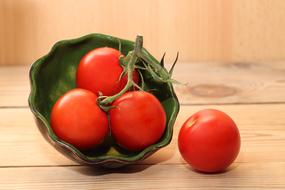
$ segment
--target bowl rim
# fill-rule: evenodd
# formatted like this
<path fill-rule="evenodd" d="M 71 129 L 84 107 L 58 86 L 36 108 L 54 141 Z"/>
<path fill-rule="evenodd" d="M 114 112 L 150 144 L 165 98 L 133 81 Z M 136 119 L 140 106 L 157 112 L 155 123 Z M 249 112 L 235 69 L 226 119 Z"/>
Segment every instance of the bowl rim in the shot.
<path fill-rule="evenodd" d="M 30 66 L 29 74 L 30 84 L 30 93 L 28 98 L 28 102 L 30 109 L 34 115 L 36 119 L 41 121 L 45 128 L 45 132 L 51 141 L 53 141 L 49 143 L 54 143 L 59 146 L 69 151 L 81 161 L 87 164 L 92 164 L 103 163 L 107 161 L 111 161 L 125 163 L 133 162 L 141 160 L 148 156 L 150 154 L 167 145 L 171 142 L 173 133 L 173 127 L 180 108 L 179 102 L 177 97 L 174 91 L 172 84 L 168 83 L 169 88 L 172 96 L 171 97 L 174 101 L 173 110 L 169 118 L 169 121 L 166 127 L 169 128 L 164 138 L 156 143 L 149 146 L 136 154 L 136 155 L 128 157 L 123 157 L 108 155 L 103 155 L 98 157 L 84 155 L 81 151 L 70 144 L 60 140 L 53 132 L 49 122 L 40 112 L 36 109 L 35 104 L 36 93 L 38 89 L 38 86 L 36 81 L 36 77 L 42 64 L 48 64 L 45 61 L 48 57 L 53 55 L 57 48 L 63 45 L 70 45 L 90 39 L 95 38 L 103 38 L 109 40 L 119 40 L 123 43 L 126 43 L 133 46 L 134 42 L 127 40 L 99 33 L 92 33 L 87 35 L 72 39 L 68 39 L 59 41 L 54 44 L 51 49 L 48 53 L 37 60 Z M 143 47 L 143 52 L 159 65 L 159 62 Z M 164 68 L 165 72 L 168 71 Z"/>

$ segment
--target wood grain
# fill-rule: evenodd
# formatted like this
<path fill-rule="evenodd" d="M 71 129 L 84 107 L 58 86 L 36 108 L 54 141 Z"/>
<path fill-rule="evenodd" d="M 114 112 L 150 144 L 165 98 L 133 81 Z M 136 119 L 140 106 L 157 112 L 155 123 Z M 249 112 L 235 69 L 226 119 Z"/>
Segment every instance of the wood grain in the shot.
<path fill-rule="evenodd" d="M 253 64 L 255 63 L 247 64 L 243 63 L 221 64 L 182 64 L 176 67 L 175 73 L 173 77 L 179 81 L 189 84 L 185 85 L 176 85 L 175 89 L 181 104 L 222 104 L 261 103 L 273 103 L 284 102 L 285 98 L 285 64 L 281 62 L 274 64 Z"/>
<path fill-rule="evenodd" d="M 180 103 L 184 105 L 189 104 L 193 105 L 200 104 L 237 104 L 260 103 L 280 103 L 285 102 L 285 63 L 283 62 L 272 64 L 250 64 L 240 63 L 224 64 L 190 63 L 188 64 L 178 63 L 175 70 L 173 78 L 183 83 L 189 83 L 186 85 L 175 85 L 175 89 L 179 99 Z M 13 67 L 0 67 L 0 107 L 9 107 L 14 106 L 27 107 L 28 103 L 27 101 L 29 92 L 28 69 L 26 66 L 20 67 L 15 66 Z M 165 67 L 170 68 L 169 63 Z"/>
<path fill-rule="evenodd" d="M 69 38 L 73 38 L 92 33 L 104 33 L 132 40 L 138 34 L 144 35 L 146 47 L 156 56 L 160 57 L 166 51 L 168 52 L 167 59 L 175 57 L 177 51 L 181 51 L 181 60 L 185 61 L 199 59 L 206 60 L 210 58 L 217 59 L 227 59 L 231 54 L 231 12 L 232 2 L 225 0 L 216 0 L 216 2 L 209 0 L 198 1 L 192 0 L 179 0 L 181 1 L 169 0 L 164 1 L 158 0 L 151 0 L 141 1 L 125 0 L 121 1 L 113 0 L 85 0 L 83 4 L 75 0 L 50 0 L 49 2 L 42 0 L 20 0 L 22 1 L 0 0 L 0 7 L 0 42 L 0 65 L 6 64 L 30 64 L 39 57 L 46 53 L 56 41 Z"/>
<path fill-rule="evenodd" d="M 199 110 L 207 108 L 213 108 L 221 110 L 231 115 L 239 127 L 241 133 L 242 143 L 241 154 L 237 161 L 240 163 L 253 163 L 272 162 L 285 161 L 285 128 L 284 112 L 285 108 L 285 104 L 277 105 L 272 105 L 230 105 L 200 106 L 182 106 L 174 128 L 174 133 L 172 143 L 168 146 L 141 163 L 142 164 L 179 164 L 183 163 L 177 149 L 177 134 L 184 121 L 192 114 Z M 58 152 L 42 138 L 36 126 L 32 115 L 28 109 L 10 108 L 8 109 L 0 109 L 0 124 L 1 128 L 0 149 L 1 154 L 0 161 L 0 167 L 13 166 L 43 166 L 66 165 L 74 165 L 75 163 L 67 159 Z M 14 155 L 20 155 L 20 157 Z"/>
<path fill-rule="evenodd" d="M 30 89 L 29 82 L 29 67 L 25 66 L 26 67 L 9 66 L 11 67 L 0 67 L 0 107 L 23 107 L 23 106 L 27 107 L 28 103 L 28 97 Z"/>
<path fill-rule="evenodd" d="M 0 0 L 0 65 L 25 64 L 30 64 L 49 51 L 52 45 L 59 40 L 78 37 L 90 33 L 99 32 L 133 40 L 138 33 L 145 36 L 145 46 L 157 57 L 161 57 L 163 53 L 167 52 L 167 59 L 172 60 L 178 50 L 181 54 L 181 61 L 216 61 L 220 62 L 253 61 L 273 61 L 285 58 L 285 39 L 284 35 L 285 27 L 285 19 L 284 12 L 285 4 L 284 0 L 198 0 L 147 0 L 143 1 L 135 0 L 85 0 L 83 4 L 75 0 L 23 0 L 19 1 L 13 0 Z"/>
<path fill-rule="evenodd" d="M 28 86 L 28 67 L 0 67 L 0 189 L 108 189 L 163 189 L 167 190 L 178 189 L 246 189 L 285 189 L 285 124 L 284 115 L 285 105 L 284 98 L 285 90 L 284 86 L 285 82 L 284 76 L 285 67 L 284 63 L 272 64 L 246 64 L 239 63 L 226 65 L 208 64 L 182 64 L 178 66 L 174 77 L 183 82 L 191 82 L 190 86 L 175 86 L 176 90 L 182 105 L 174 129 L 172 143 L 145 160 L 128 167 L 112 170 L 97 167 L 93 168 L 81 166 L 66 158 L 45 141 L 36 127 L 32 114 L 27 106 Z M 197 111 L 206 108 L 212 108 L 221 110 L 229 114 L 236 122 L 239 128 L 241 136 L 241 150 L 239 156 L 226 172 L 209 175 L 195 172 L 182 160 L 177 147 L 177 137 L 180 127 L 188 117 Z"/>
<path fill-rule="evenodd" d="M 211 175 L 207 175 L 194 172 L 186 165 L 137 165 L 117 170 L 110 171 L 99 168 L 88 168 L 80 166 L 66 167 L 53 167 L 19 168 L 2 168 L 0 171 L 1 180 L 0 189 L 48 189 L 52 188 L 59 189 L 106 189 L 111 190 L 120 189 L 124 190 L 143 189 L 165 189 L 169 190 L 178 189 L 214 189 L 218 190 L 233 189 L 284 189 L 285 173 L 285 162 L 277 162 L 275 163 L 248 163 L 233 165 L 232 170 L 225 173 Z M 15 173 L 17 177 L 15 180 Z"/>

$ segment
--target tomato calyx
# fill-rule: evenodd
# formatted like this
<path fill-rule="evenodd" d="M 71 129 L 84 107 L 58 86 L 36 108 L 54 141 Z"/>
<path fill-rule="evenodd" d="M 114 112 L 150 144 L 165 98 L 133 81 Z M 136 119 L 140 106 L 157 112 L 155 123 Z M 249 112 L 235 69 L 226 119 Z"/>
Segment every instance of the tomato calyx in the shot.
<path fill-rule="evenodd" d="M 99 95 L 97 102 L 100 107 L 105 111 L 109 111 L 112 107 L 109 105 L 113 102 L 133 87 L 143 91 L 145 87 L 144 79 L 141 71 L 146 70 L 156 82 L 161 83 L 180 83 L 175 80 L 171 78 L 173 71 L 178 59 L 178 52 L 174 62 L 169 72 L 164 68 L 164 61 L 165 53 L 163 56 L 159 64 L 158 64 L 151 59 L 148 54 L 143 48 L 143 38 L 141 35 L 137 35 L 136 40 L 134 46 L 134 50 L 129 52 L 126 57 L 122 56 L 120 58 L 120 65 L 124 68 L 119 78 L 119 81 L 123 76 L 127 75 L 127 83 L 122 90 L 118 93 L 112 96 L 105 96 Z M 141 82 L 140 86 L 134 82 L 133 77 L 133 73 L 136 69 L 139 74 Z M 119 50 L 121 51 L 120 41 L 119 43 Z"/>

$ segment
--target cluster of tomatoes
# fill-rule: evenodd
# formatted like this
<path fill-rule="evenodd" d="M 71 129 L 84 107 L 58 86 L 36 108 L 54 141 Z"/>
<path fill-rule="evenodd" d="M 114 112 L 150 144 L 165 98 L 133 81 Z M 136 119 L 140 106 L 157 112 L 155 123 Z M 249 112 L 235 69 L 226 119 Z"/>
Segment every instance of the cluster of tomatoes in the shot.
<path fill-rule="evenodd" d="M 126 85 L 129 78 L 125 75 L 122 76 L 123 69 L 120 63 L 120 59 L 121 53 L 117 50 L 112 48 L 104 47 L 95 49 L 87 53 L 81 60 L 78 67 L 76 77 L 77 88 L 69 91 L 59 98 L 52 109 L 51 118 L 51 125 L 54 132 L 60 139 L 71 144 L 81 150 L 91 149 L 100 145 L 109 134 L 114 138 L 117 144 L 126 149 L 132 151 L 139 151 L 158 141 L 162 136 L 165 130 L 166 124 L 166 115 L 164 110 L 158 99 L 150 93 L 143 91 L 134 90 L 126 92 L 110 104 L 111 109 L 107 112 L 101 109 L 97 101 L 99 96 L 112 96 L 120 92 Z M 240 146 L 240 138 L 238 129 L 232 119 L 226 114 L 221 111 L 210 109 L 200 111 L 193 115 L 185 122 L 180 130 L 178 138 L 178 144 L 181 155 L 194 169 L 205 172 L 215 172 L 223 170 L 227 167 L 234 161 L 238 154 Z M 140 80 L 138 72 L 135 70 L 131 75 L 134 83 L 139 84 Z"/>
<path fill-rule="evenodd" d="M 81 150 L 87 150 L 99 146 L 106 138 L 110 133 L 115 140 L 117 144 L 126 149 L 132 151 L 139 151 L 155 143 L 160 139 L 164 132 L 166 124 L 166 115 L 164 110 L 158 99 L 150 93 L 143 91 L 135 90 L 126 92 L 110 105 L 111 109 L 107 112 L 101 109 L 98 103 L 98 96 L 112 96 L 118 93 L 125 87 L 128 79 L 126 75 L 121 76 L 123 69 L 120 64 L 120 56 L 124 56 L 118 50 L 107 47 L 102 47 L 90 51 L 81 59 L 77 69 L 76 78 L 77 88 L 73 89 L 69 91 L 59 98 L 53 107 L 51 114 L 51 125 L 53 130 L 57 137 Z M 132 76 L 134 82 L 138 84 L 140 79 L 137 71 L 135 69 Z"/>

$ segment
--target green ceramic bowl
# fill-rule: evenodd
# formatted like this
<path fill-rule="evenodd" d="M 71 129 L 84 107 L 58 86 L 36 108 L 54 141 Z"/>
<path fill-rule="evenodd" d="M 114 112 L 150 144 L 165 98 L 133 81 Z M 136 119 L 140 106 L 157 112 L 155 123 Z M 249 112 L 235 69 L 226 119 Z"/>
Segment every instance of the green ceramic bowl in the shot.
<path fill-rule="evenodd" d="M 66 40 L 56 43 L 48 54 L 37 60 L 31 67 L 30 72 L 31 92 L 29 98 L 29 106 L 35 117 L 36 123 L 43 136 L 58 150 L 69 158 L 74 160 L 82 164 L 93 165 L 102 165 L 108 167 L 117 167 L 133 163 L 146 158 L 159 149 L 169 144 L 172 138 L 173 126 L 179 110 L 179 103 L 171 84 L 163 83 L 157 83 L 153 81 L 149 74 L 145 71 L 143 74 L 147 88 L 154 89 L 153 93 L 161 102 L 165 110 L 167 117 L 167 124 L 165 132 L 161 139 L 157 143 L 150 146 L 139 152 L 128 152 L 118 147 L 111 137 L 107 140 L 105 144 L 96 149 L 82 152 L 73 146 L 59 139 L 54 133 L 50 125 L 50 114 L 53 106 L 59 97 L 69 90 L 75 88 L 75 77 L 77 66 L 81 58 L 89 51 L 95 48 L 107 46 L 118 49 L 120 39 L 122 52 L 125 56 L 129 51 L 133 50 L 134 42 L 121 39 L 101 34 L 91 34 L 76 39 Z M 144 49 L 143 53 L 150 58 L 154 62 L 158 64 L 160 63 Z M 165 70 L 160 72 L 167 72 Z"/>

